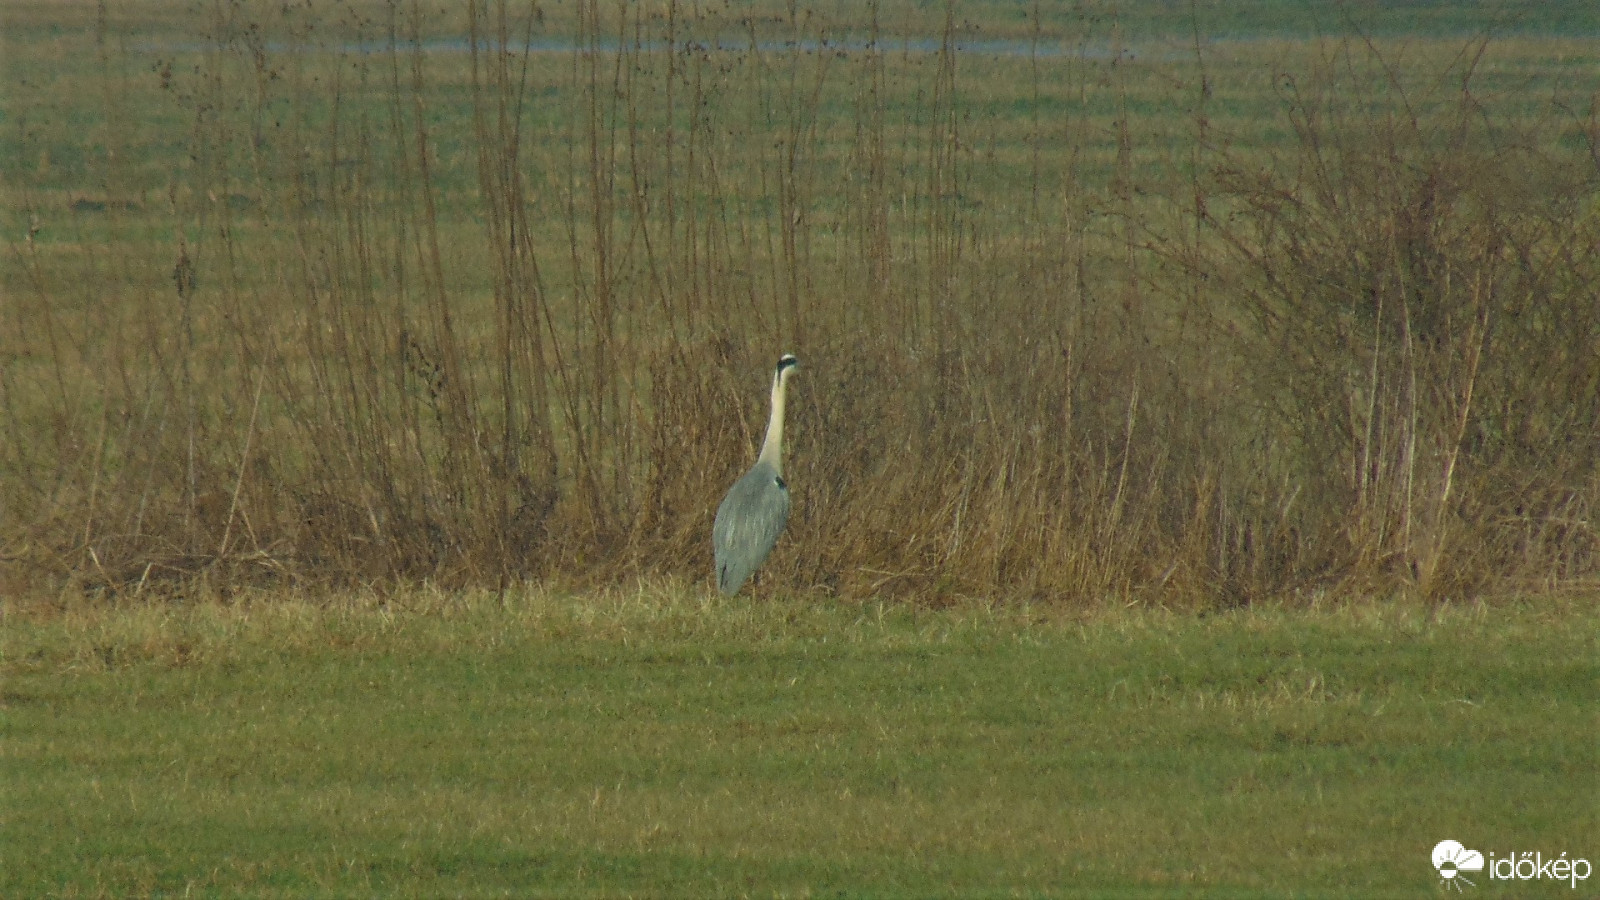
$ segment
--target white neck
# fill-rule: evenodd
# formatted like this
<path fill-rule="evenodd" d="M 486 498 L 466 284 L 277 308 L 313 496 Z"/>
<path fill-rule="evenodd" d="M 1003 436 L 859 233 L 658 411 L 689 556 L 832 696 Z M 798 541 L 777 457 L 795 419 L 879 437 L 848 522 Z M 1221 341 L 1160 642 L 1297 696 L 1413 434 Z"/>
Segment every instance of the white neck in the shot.
<path fill-rule="evenodd" d="M 771 416 L 758 461 L 769 463 L 781 478 L 782 468 L 782 448 L 785 406 L 786 383 L 792 369 L 786 366 L 775 374 L 771 397 Z"/>

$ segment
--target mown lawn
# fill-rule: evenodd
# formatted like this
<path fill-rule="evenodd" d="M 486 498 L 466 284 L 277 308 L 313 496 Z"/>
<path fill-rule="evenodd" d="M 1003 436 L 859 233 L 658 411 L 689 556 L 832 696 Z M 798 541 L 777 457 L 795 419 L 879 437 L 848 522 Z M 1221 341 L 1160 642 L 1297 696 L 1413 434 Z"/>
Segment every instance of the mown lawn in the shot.
<path fill-rule="evenodd" d="M 1202 618 L 1132 611 L 1088 615 L 970 607 L 938 612 L 767 599 L 709 600 L 693 589 L 646 587 L 611 594 L 411 595 L 397 599 L 261 598 L 243 605 L 11 611 L 0 624 L 0 896 L 1416 896 L 1441 890 L 1428 851 L 1445 837 L 1479 850 L 1596 858 L 1596 643 L 1600 620 L 1592 602 L 1539 599 L 1507 606 L 1438 609 L 1364 601 L 1317 610 L 1253 610 Z M 1555 892 L 1554 885 L 1486 883 L 1479 889 Z"/>

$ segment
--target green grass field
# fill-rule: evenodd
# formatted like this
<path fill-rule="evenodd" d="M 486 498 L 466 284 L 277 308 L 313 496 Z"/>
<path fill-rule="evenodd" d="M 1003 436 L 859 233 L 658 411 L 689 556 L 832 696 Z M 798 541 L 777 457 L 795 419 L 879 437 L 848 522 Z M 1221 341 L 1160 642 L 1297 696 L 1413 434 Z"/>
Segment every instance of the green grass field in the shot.
<path fill-rule="evenodd" d="M 1600 620 L 1591 601 L 1438 609 L 1373 602 L 1298 611 L 1257 610 L 1204 618 L 1128 611 L 1079 618 L 1024 608 L 942 610 L 707 598 L 694 589 L 645 587 L 595 595 L 404 595 L 384 601 L 267 599 L 235 606 L 138 607 L 10 617 L 0 631 L 0 705 L 5 762 L 0 768 L 0 894 L 7 897 L 1046 896 L 1378 897 L 1438 894 L 1428 851 L 1446 837 L 1486 853 L 1531 850 L 1596 858 L 1596 687 Z M 1483 896 L 1573 895 L 1567 887 L 1478 883 Z"/>

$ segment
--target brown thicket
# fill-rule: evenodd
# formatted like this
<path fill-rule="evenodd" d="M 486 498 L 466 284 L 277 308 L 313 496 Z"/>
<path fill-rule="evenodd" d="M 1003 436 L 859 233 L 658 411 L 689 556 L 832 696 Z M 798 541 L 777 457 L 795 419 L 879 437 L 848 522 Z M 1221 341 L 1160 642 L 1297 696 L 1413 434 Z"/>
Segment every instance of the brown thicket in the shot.
<path fill-rule="evenodd" d="M 1600 180 L 1594 112 L 1549 107 L 1510 119 L 1477 86 L 1482 42 L 1421 76 L 1362 39 L 1315 44 L 1258 99 L 1252 128 L 1287 132 L 1272 144 L 1223 121 L 1212 62 L 1200 48 L 1163 89 L 1181 97 L 1163 133 L 1136 112 L 1146 86 L 1121 52 L 1036 52 L 1009 62 L 1030 79 L 1000 100 L 953 17 L 928 47 L 881 38 L 875 15 L 833 45 L 821 21 L 719 21 L 708 13 L 585 6 L 563 34 L 517 6 L 472 4 L 464 42 L 441 48 L 416 4 L 396 4 L 331 36 L 289 9 L 257 23 L 239 6 L 216 7 L 184 70 L 142 74 L 187 127 L 169 138 L 171 178 L 135 212 L 99 209 L 108 246 L 71 256 L 32 237 L 12 243 L 0 341 L 0 566 L 12 588 L 145 592 L 283 582 L 501 584 L 532 577 L 591 583 L 651 574 L 707 576 L 711 517 L 722 491 L 750 461 L 764 424 L 767 369 L 782 351 L 798 353 L 790 440 L 791 528 L 765 569 L 763 590 L 935 601 L 963 596 L 1220 606 L 1341 589 L 1457 598 L 1596 585 L 1600 486 Z M 136 151 L 109 87 L 97 184 L 111 197 Z"/>

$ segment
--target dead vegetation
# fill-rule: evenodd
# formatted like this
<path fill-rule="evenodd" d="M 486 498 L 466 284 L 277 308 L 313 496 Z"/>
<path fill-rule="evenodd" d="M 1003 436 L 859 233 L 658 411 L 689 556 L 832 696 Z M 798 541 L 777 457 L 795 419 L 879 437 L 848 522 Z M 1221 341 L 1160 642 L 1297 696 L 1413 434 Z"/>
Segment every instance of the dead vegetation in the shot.
<path fill-rule="evenodd" d="M 956 17 L 927 52 L 890 51 L 874 14 L 851 42 L 825 43 L 844 26 L 800 17 L 738 22 L 668 5 L 662 14 L 588 6 L 566 31 L 504 3 L 472 5 L 466 42 L 446 49 L 418 4 L 322 23 L 301 12 L 218 7 L 188 48 L 123 85 L 129 62 L 106 51 L 91 70 L 105 85 L 83 175 L 107 186 L 101 207 L 53 205 L 49 169 L 9 192 L 34 221 L 71 213 L 79 241 L 31 229 L 8 246 L 0 329 L 0 569 L 8 589 L 152 593 L 280 582 L 498 584 L 528 578 L 589 583 L 708 572 L 711 511 L 760 436 L 763 373 L 780 351 L 798 353 L 791 464 L 796 513 L 763 576 L 780 590 L 937 602 L 967 596 L 1216 607 L 1348 587 L 1441 598 L 1595 587 L 1600 555 L 1594 516 L 1600 493 L 1600 172 L 1593 96 L 1552 90 L 1529 111 L 1478 85 L 1493 46 L 1469 41 L 1441 57 L 1356 39 L 1305 44 L 1241 116 L 1220 109 L 1225 59 L 1146 64 L 1068 54 L 987 60 L 959 49 Z M 1108 37 L 1087 21 L 1083 35 L 1035 35 L 1065 47 Z M 1156 91 L 1176 110 L 1141 111 Z M 41 132 L 34 155 L 62 150 Z"/>

